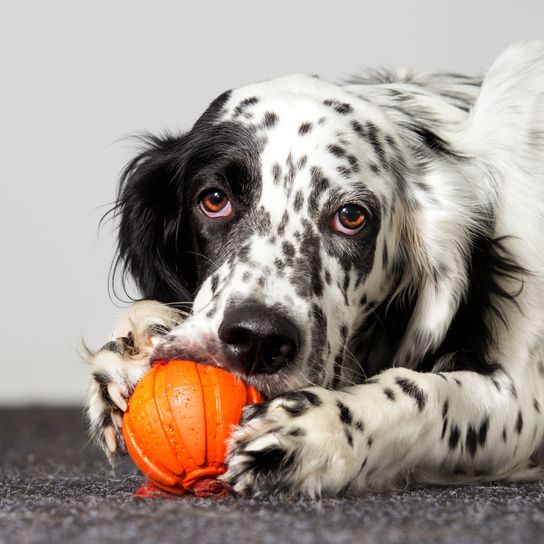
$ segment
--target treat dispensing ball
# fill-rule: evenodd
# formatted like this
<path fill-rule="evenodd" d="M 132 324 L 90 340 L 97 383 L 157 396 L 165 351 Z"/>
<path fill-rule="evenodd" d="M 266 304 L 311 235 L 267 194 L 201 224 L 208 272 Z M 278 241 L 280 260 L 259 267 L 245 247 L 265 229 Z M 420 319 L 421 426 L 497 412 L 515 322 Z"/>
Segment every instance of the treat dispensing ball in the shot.
<path fill-rule="evenodd" d="M 244 405 L 258 403 L 264 401 L 258 391 L 222 369 L 192 362 L 175 360 L 156 364 L 140 381 L 130 399 L 123 420 L 123 434 L 128 452 L 137 466 L 150 481 L 161 489 L 178 494 L 189 492 L 197 494 L 221 494 L 224 489 L 216 478 L 225 472 L 226 441 L 230 436 L 234 425 L 238 424 Z"/>

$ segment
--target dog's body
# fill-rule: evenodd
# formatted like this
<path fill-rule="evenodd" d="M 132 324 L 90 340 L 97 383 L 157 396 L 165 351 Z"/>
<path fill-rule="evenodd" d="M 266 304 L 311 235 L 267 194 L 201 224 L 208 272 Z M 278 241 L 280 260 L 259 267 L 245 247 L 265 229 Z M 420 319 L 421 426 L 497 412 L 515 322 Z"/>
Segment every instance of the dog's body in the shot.
<path fill-rule="evenodd" d="M 90 357 L 94 377 L 87 400 L 92 432 L 108 454 L 123 450 L 119 416 L 133 387 L 155 359 L 180 357 L 209 362 L 238 373 L 273 400 L 248 410 L 230 445 L 226 478 L 240 494 L 317 494 L 387 487 L 408 482 L 461 482 L 542 477 L 544 456 L 544 176 L 544 43 L 532 42 L 507 49 L 483 80 L 454 75 L 379 74 L 341 87 L 308 76 L 295 76 L 252 85 L 221 95 L 186 135 L 150 139 L 145 150 L 126 168 L 116 209 L 120 217 L 120 257 L 146 298 L 163 302 L 137 302 L 115 330 L 113 341 Z"/>

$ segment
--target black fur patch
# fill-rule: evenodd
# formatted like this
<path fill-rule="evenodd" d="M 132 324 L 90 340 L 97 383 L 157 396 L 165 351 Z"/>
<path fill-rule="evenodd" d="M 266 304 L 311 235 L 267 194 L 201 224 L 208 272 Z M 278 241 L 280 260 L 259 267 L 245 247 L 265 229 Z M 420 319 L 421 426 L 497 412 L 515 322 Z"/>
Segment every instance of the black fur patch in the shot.
<path fill-rule="evenodd" d="M 478 446 L 478 436 L 475 428 L 473 425 L 469 425 L 467 430 L 466 437 L 466 441 L 465 439 L 467 451 L 474 457 Z"/>
<path fill-rule="evenodd" d="M 123 355 L 125 350 L 124 347 L 124 343 L 118 340 L 114 340 L 116 341 L 111 341 L 107 342 L 104 346 L 102 346 L 101 350 L 114 352 L 120 355 Z"/>
<path fill-rule="evenodd" d="M 268 405 L 269 404 L 265 403 L 258 404 L 248 405 L 244 407 L 242 415 L 239 424 L 244 425 L 253 419 L 260 417 L 265 415 L 268 409 Z"/>
<path fill-rule="evenodd" d="M 311 406 L 318 407 L 322 405 L 322 400 L 317 395 L 310 391 L 300 390 L 301 391 L 296 391 L 284 393 L 281 397 L 281 399 L 287 401 L 281 405 L 287 413 L 294 417 L 297 417 L 305 413 Z"/>
<path fill-rule="evenodd" d="M 277 114 L 272 112 L 266 112 L 264 116 L 263 122 L 262 124 L 263 128 L 265 128 L 269 129 L 275 126 L 278 122 L 279 118 Z"/>
<path fill-rule="evenodd" d="M 238 195 L 242 203 L 247 205 L 259 195 L 261 184 L 258 166 L 259 143 L 251 129 L 234 122 L 216 122 L 231 93 L 225 93 L 214 101 L 189 132 L 180 135 L 148 136 L 143 138 L 144 150 L 128 164 L 122 175 L 116 204 L 110 213 L 120 219 L 118 234 L 118 257 L 113 267 L 112 283 L 119 272 L 132 275 L 143 297 L 169 303 L 175 302 L 186 303 L 191 301 L 200 284 L 209 274 L 211 266 L 227 258 L 224 252 L 227 220 L 209 222 L 202 213 L 196 213 L 194 204 L 203 184 L 213 180 L 220 187 L 228 179 L 229 190 Z M 242 101 L 234 110 L 240 115 L 258 101 L 255 96 Z M 201 259 L 200 254 L 208 255 L 208 259 Z"/>
<path fill-rule="evenodd" d="M 486 313 L 490 311 L 504 322 L 505 319 L 500 306 L 505 303 L 517 304 L 516 298 L 522 288 L 524 276 L 529 273 L 516 262 L 514 258 L 507 250 L 504 244 L 505 238 L 492 239 L 481 237 L 473 242 L 471 261 L 470 286 L 466 297 L 462 302 L 451 324 L 447 335 L 438 349 L 424 358 L 417 369 L 430 372 L 435 366 L 435 362 L 446 355 L 451 355 L 451 370 L 469 370 L 488 375 L 498 370 L 498 363 L 488 357 L 489 348 L 494 346 L 495 336 Z M 520 289 L 513 293 L 507 292 L 500 284 L 501 279 L 507 279 L 519 282 Z"/>
<path fill-rule="evenodd" d="M 110 384 L 112 380 L 108 374 L 104 372 L 98 371 L 94 371 L 93 373 L 93 377 L 96 382 L 101 386 L 106 386 Z"/>
<path fill-rule="evenodd" d="M 459 441 L 460 435 L 460 431 L 457 425 L 452 425 L 451 430 L 450 428 L 450 433 L 448 443 L 450 451 L 451 450 L 455 449 Z"/>
<path fill-rule="evenodd" d="M 395 382 L 401 389 L 404 393 L 411 397 L 415 400 L 418 407 L 419 411 L 422 411 L 425 406 L 426 402 L 426 396 L 424 392 L 412 381 L 408 379 L 401 377 L 396 377 Z"/>
<path fill-rule="evenodd" d="M 247 111 L 250 107 L 258 103 L 259 99 L 258 98 L 254 96 L 255 97 L 249 97 L 242 100 L 235 108 L 233 112 L 235 118 L 241 115 Z"/>
<path fill-rule="evenodd" d="M 489 424 L 489 417 L 486 417 L 482 422 L 479 429 L 478 434 L 478 445 L 481 447 L 485 446 Z"/>
<path fill-rule="evenodd" d="M 339 413 L 340 421 L 345 424 L 350 425 L 353 423 L 353 416 L 351 411 L 348 406 L 347 406 L 339 400 L 337 400 L 336 404 L 339 409 Z"/>
<path fill-rule="evenodd" d="M 518 413 L 515 426 L 515 430 L 518 435 L 521 434 L 523 427 L 523 419 L 521 409 L 518 412 Z"/>
<path fill-rule="evenodd" d="M 443 421 L 443 423 L 441 435 L 441 439 L 444 439 L 446 432 L 448 424 L 448 419 L 446 416 Z"/>
<path fill-rule="evenodd" d="M 394 401 L 396 400 L 395 394 L 393 390 L 389 388 L 384 388 L 383 392 L 384 392 L 385 395 L 389 400 Z"/>
<path fill-rule="evenodd" d="M 251 470 L 256 477 L 269 476 L 281 471 L 282 472 L 289 470 L 293 464 L 294 460 L 294 455 L 287 452 L 281 448 L 275 447 L 269 447 L 262 450 L 243 452 L 252 459 Z"/>
<path fill-rule="evenodd" d="M 301 124 L 298 131 L 299 135 L 304 135 L 308 133 L 311 129 L 312 127 L 312 123 L 310 122 L 305 122 Z"/>
<path fill-rule="evenodd" d="M 295 194 L 293 205 L 293 209 L 297 212 L 301 210 L 304 203 L 304 196 L 301 190 L 297 190 Z"/>
<path fill-rule="evenodd" d="M 331 99 L 323 100 L 324 105 L 331 107 L 338 113 L 345 115 L 352 112 L 354 110 L 350 104 Z"/>

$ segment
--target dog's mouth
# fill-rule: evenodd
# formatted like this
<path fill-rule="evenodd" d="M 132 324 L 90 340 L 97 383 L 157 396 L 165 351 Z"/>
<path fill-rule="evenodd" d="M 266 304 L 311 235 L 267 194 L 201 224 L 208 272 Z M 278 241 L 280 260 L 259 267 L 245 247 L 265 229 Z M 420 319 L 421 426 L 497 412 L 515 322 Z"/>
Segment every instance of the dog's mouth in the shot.
<path fill-rule="evenodd" d="M 224 350 L 220 342 L 212 338 L 201 337 L 200 341 L 193 340 L 188 341 L 178 338 L 166 337 L 164 341 L 157 346 L 151 355 L 150 360 L 151 366 L 170 360 L 185 360 L 208 365 L 223 369 L 238 377 L 246 383 L 258 389 L 266 400 L 274 397 L 281 393 L 292 390 L 305 384 L 293 384 L 293 375 L 296 375 L 296 361 L 273 369 L 269 367 L 259 372 L 249 369 L 242 371 L 231 363 L 225 355 Z"/>

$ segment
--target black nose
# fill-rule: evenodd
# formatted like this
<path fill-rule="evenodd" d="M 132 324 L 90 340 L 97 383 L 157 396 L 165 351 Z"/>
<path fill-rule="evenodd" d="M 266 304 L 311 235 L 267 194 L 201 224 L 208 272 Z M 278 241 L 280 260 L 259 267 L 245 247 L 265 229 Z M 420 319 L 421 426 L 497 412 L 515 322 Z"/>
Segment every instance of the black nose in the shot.
<path fill-rule="evenodd" d="M 297 327 L 292 321 L 280 312 L 260 304 L 246 304 L 227 311 L 218 332 L 220 338 L 224 345 L 224 352 L 229 362 L 238 370 L 247 375 L 263 373 L 272 374 L 293 360 L 297 355 L 300 335 Z"/>

